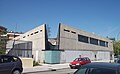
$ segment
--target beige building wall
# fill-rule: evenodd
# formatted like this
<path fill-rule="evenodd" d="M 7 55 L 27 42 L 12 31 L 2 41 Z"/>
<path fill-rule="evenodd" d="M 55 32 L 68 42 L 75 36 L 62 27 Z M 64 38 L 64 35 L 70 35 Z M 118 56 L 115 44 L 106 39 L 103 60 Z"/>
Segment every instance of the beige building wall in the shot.
<path fill-rule="evenodd" d="M 59 45 L 60 49 L 68 50 L 68 49 L 72 50 L 70 49 L 74 50 L 72 49 L 77 50 L 100 50 L 113 51 L 113 45 L 112 40 L 110 40 L 107 38 L 106 38 L 96 35 L 95 34 L 80 30 L 73 28 L 72 27 L 61 24 L 60 29 L 60 47 Z M 100 40 L 102 40 L 108 42 L 108 47 L 101 46 L 97 45 L 89 44 L 91 43 L 86 43 L 78 41 L 78 34 L 81 35 L 93 38 Z M 71 32 L 67 32 L 63 30 L 68 30 Z M 75 33 L 72 33 L 73 32 Z"/>
<path fill-rule="evenodd" d="M 45 34 L 45 24 L 42 25 L 37 27 L 23 34 L 18 37 L 16 37 L 16 40 L 31 41 L 32 41 L 32 52 L 34 60 L 39 62 L 43 62 L 44 60 L 44 51 L 41 50 L 45 50 L 45 37 L 46 39 Z"/>
<path fill-rule="evenodd" d="M 114 59 L 113 49 L 113 45 L 112 40 L 110 40 L 107 38 L 102 37 L 95 34 L 84 31 L 77 29 L 71 27 L 63 24 L 60 24 L 59 29 L 59 48 L 60 50 L 64 50 L 61 54 L 61 60 L 62 64 L 64 62 L 70 62 L 74 60 L 75 58 L 79 57 L 80 54 L 82 58 L 83 57 L 88 57 L 93 61 L 107 61 L 109 62 Z M 88 37 L 88 43 L 82 42 L 78 40 L 78 35 L 80 35 Z M 98 39 L 98 45 L 90 44 L 90 38 Z M 99 44 L 99 40 L 101 40 L 107 42 L 108 42 L 108 46 L 100 46 Z"/>

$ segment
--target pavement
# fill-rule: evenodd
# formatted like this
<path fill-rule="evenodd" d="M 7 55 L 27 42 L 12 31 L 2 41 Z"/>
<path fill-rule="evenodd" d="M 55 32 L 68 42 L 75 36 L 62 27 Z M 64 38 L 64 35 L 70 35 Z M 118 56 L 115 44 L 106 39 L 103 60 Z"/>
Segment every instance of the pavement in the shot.
<path fill-rule="evenodd" d="M 70 68 L 69 65 L 69 63 L 64 63 L 62 64 L 41 64 L 40 66 L 36 66 L 29 68 L 23 68 L 23 74 L 27 73 L 31 73 L 45 71 L 49 71 L 61 69 Z M 109 62 L 107 61 L 103 60 L 105 61 L 91 61 L 94 62 Z"/>
<path fill-rule="evenodd" d="M 30 68 L 23 68 L 23 74 L 27 73 L 31 73 L 43 71 L 51 71 L 59 69 L 69 68 L 69 63 L 66 63 L 62 64 L 43 64 L 39 66 L 35 66 Z"/>

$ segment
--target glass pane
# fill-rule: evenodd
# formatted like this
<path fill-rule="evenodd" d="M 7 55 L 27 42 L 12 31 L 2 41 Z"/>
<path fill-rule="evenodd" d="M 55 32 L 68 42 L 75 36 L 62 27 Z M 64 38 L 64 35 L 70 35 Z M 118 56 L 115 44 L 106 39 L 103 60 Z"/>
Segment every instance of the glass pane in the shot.
<path fill-rule="evenodd" d="M 116 74 L 116 70 L 111 69 L 99 68 L 92 68 L 90 69 L 88 74 Z"/>
<path fill-rule="evenodd" d="M 98 39 L 90 38 L 90 44 L 93 44 L 98 45 Z"/>
<path fill-rule="evenodd" d="M 78 36 L 78 41 L 88 43 L 88 37 L 87 36 L 79 35 Z"/>
<path fill-rule="evenodd" d="M 74 73 L 76 74 L 86 74 L 87 70 L 87 68 L 79 68 L 81 69 L 77 70 L 78 71 Z"/>

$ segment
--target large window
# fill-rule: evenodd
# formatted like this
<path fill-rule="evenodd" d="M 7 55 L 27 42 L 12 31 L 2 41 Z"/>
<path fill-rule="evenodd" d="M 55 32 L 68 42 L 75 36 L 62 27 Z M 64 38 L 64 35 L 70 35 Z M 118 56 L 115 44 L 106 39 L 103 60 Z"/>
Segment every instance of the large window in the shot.
<path fill-rule="evenodd" d="M 98 45 L 98 39 L 90 38 L 90 44 L 93 44 Z"/>
<path fill-rule="evenodd" d="M 88 37 L 87 36 L 79 35 L 78 36 L 78 41 L 88 43 Z"/>
<path fill-rule="evenodd" d="M 105 41 L 100 40 L 100 46 L 105 46 Z"/>

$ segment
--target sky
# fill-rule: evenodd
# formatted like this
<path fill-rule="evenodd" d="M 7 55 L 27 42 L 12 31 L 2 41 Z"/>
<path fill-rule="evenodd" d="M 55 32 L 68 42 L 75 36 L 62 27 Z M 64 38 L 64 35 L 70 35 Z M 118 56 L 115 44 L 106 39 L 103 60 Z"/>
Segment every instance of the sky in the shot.
<path fill-rule="evenodd" d="M 59 23 L 62 23 L 77 29 L 83 30 L 89 32 L 93 32 L 98 35 L 103 37 L 107 37 L 107 36 L 112 38 L 115 37 L 115 38 L 120 40 L 120 0 L 0 0 L 0 25 L 5 27 L 10 31 L 26 32 L 34 28 L 43 24 L 45 24 L 49 25 L 51 32 L 51 37 L 56 37 L 57 35 Z"/>

